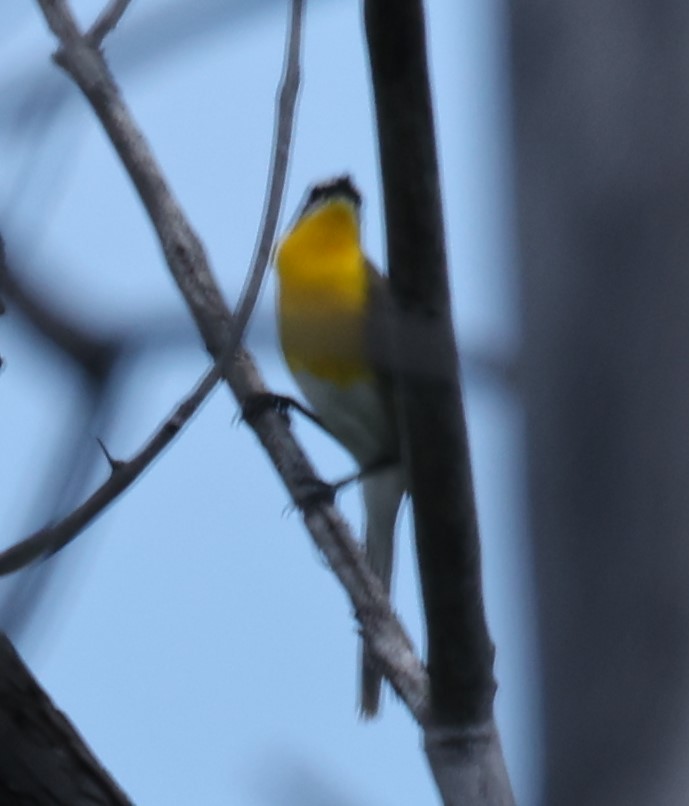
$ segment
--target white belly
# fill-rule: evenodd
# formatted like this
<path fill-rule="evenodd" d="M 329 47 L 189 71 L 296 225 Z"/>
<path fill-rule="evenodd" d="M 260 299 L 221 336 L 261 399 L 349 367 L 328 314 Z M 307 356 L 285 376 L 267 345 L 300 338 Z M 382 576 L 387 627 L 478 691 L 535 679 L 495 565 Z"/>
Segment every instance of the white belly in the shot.
<path fill-rule="evenodd" d="M 333 435 L 353 456 L 360 466 L 367 466 L 381 459 L 398 455 L 396 432 L 390 420 L 390 414 L 377 384 L 369 380 L 355 383 L 345 386 L 338 386 L 330 382 L 321 380 L 307 373 L 297 372 L 294 377 L 304 395 L 325 426 Z"/>

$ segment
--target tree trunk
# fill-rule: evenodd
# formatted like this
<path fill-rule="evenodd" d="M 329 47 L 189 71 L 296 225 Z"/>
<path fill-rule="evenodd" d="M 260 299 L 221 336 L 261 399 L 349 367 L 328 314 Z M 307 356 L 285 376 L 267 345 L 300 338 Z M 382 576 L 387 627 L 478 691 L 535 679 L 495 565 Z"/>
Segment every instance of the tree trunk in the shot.
<path fill-rule="evenodd" d="M 689 5 L 683 0 L 515 0 L 511 3 L 518 208 L 524 314 L 523 352 L 531 513 L 540 611 L 545 731 L 546 803 L 561 806 L 679 806 L 689 798 L 689 300 Z"/>

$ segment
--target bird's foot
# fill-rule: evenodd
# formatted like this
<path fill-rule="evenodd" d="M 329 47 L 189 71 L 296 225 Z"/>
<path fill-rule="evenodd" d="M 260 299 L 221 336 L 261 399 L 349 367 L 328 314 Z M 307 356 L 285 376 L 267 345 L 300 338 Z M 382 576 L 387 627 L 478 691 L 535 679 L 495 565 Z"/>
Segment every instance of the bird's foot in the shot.
<path fill-rule="evenodd" d="M 289 423 L 289 410 L 295 409 L 322 428 L 324 427 L 319 417 L 294 398 L 269 392 L 253 393 L 246 398 L 242 407 L 241 417 L 250 424 L 254 423 L 258 417 L 268 410 L 274 410 Z"/>

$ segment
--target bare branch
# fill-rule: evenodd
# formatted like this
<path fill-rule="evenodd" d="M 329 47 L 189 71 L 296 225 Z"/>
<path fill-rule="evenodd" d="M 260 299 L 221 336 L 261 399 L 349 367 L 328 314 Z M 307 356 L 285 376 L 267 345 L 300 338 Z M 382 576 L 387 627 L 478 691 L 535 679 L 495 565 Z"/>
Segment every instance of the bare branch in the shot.
<path fill-rule="evenodd" d="M 294 122 L 294 115 L 300 82 L 300 59 L 303 0 L 293 0 L 291 18 L 285 52 L 285 63 L 281 85 L 278 92 L 275 125 L 268 194 L 262 218 L 262 222 L 249 275 L 243 289 L 237 309 L 232 340 L 238 345 L 255 306 L 265 274 L 277 226 L 283 196 Z"/>
<path fill-rule="evenodd" d="M 470 461 L 449 298 L 445 242 L 431 95 L 428 77 L 423 0 L 366 0 L 364 7 L 376 111 L 386 218 L 387 255 L 394 302 L 393 341 L 403 360 L 408 350 L 436 363 L 430 373 L 416 360 L 395 367 L 403 448 L 412 495 L 417 551 L 426 618 L 432 708 L 425 734 L 426 753 L 445 804 L 511 806 L 514 802 L 493 717 L 494 682 L 493 671 L 494 650 L 487 629 L 483 605 L 479 539 Z"/>
<path fill-rule="evenodd" d="M 51 29 L 60 40 L 61 46 L 54 59 L 73 77 L 92 105 L 130 176 L 140 196 L 159 238 L 167 263 L 189 307 L 209 351 L 216 359 L 219 355 L 232 323 L 232 316 L 211 273 L 205 251 L 198 237 L 189 224 L 159 168 L 147 142 L 133 121 L 101 53 L 82 36 L 68 5 L 62 0 L 38 0 Z"/>
<path fill-rule="evenodd" d="M 88 40 L 96 47 L 100 47 L 105 38 L 117 25 L 129 6 L 130 0 L 111 0 L 98 17 L 86 35 Z"/>
<path fill-rule="evenodd" d="M 458 362 L 450 310 L 445 243 L 430 92 L 427 78 L 424 17 L 421 0 L 407 0 L 392 14 L 390 0 L 368 0 L 365 9 L 377 113 L 386 216 L 386 231 L 391 285 L 402 326 L 395 329 L 395 345 L 412 329 L 423 352 L 438 364 L 431 373 L 400 363 L 397 379 L 400 387 L 401 411 L 408 450 L 420 569 L 427 619 L 433 707 L 441 713 L 464 719 L 477 713 L 490 715 L 495 687 L 492 671 L 493 650 L 487 630 L 481 593 L 480 548 L 464 413 L 459 383 Z"/>
<path fill-rule="evenodd" d="M 157 233 L 170 270 L 214 359 L 221 360 L 234 320 L 213 277 L 203 248 L 170 190 L 141 131 L 137 128 L 101 54 L 80 33 L 73 16 L 64 0 L 38 0 L 48 24 L 62 44 L 54 58 L 73 78 L 92 106 L 136 187 Z M 314 541 L 347 591 L 369 646 L 398 694 L 418 721 L 423 722 L 427 718 L 428 684 L 426 672 L 414 652 L 412 644 L 393 612 L 379 580 L 366 563 L 362 552 L 336 508 L 326 502 L 306 504 L 305 490 L 313 489 L 320 483 L 310 462 L 296 441 L 283 417 L 276 411 L 265 409 L 249 422 L 279 473 L 292 499 L 301 509 L 305 523 Z M 248 352 L 241 348 L 236 350 L 231 364 L 221 361 L 221 372 L 242 408 L 249 399 L 266 392 L 266 387 Z"/>
<path fill-rule="evenodd" d="M 102 441 L 98 441 L 112 470 L 112 476 L 88 500 L 58 524 L 41 530 L 0 554 L 0 575 L 13 572 L 38 558 L 54 553 L 73 539 L 126 489 L 167 445 L 197 409 L 219 380 L 219 370 L 213 369 L 136 456 L 128 462 L 114 460 Z M 300 73 L 299 62 L 303 6 L 303 0 L 294 0 L 285 53 L 285 64 L 277 102 L 275 133 L 267 199 L 250 272 L 227 344 L 223 348 L 218 364 L 230 357 L 238 346 L 255 305 L 265 273 L 281 207 L 288 161 Z M 103 13 L 87 36 L 96 47 L 125 11 L 129 1 L 120 2 L 114 1 Z M 12 280 L 5 262 L 3 249 L 0 253 L 0 285 L 10 285 L 17 294 L 22 290 Z M 59 342 L 67 342 L 73 347 L 72 331 L 66 332 L 66 327 L 52 327 Z M 53 319 L 42 311 L 41 320 L 54 324 Z"/>
<path fill-rule="evenodd" d="M 158 455 L 163 451 L 195 413 L 216 385 L 220 377 L 218 369 L 214 366 L 202 379 L 191 395 L 181 402 L 172 414 L 154 434 L 140 451 L 129 461 L 112 461 L 107 453 L 112 472 L 107 481 L 98 488 L 86 501 L 57 523 L 34 533 L 0 554 L 0 575 L 5 575 L 16 571 L 39 559 L 54 553 L 65 546 L 99 516 L 125 490 L 137 479 Z"/>

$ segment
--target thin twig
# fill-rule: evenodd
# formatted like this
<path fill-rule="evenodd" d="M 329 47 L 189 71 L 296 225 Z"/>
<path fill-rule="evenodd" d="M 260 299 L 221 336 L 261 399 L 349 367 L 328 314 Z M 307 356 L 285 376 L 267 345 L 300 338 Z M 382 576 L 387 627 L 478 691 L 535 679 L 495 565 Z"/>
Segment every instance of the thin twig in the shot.
<path fill-rule="evenodd" d="M 303 8 L 303 0 L 294 0 L 285 51 L 285 62 L 276 105 L 276 123 L 272 153 L 269 184 L 262 222 L 258 233 L 254 256 L 228 342 L 223 348 L 218 364 L 230 357 L 241 341 L 244 330 L 254 309 L 267 266 L 281 208 L 290 149 L 300 72 L 299 62 Z M 219 369 L 212 369 L 188 400 L 184 401 L 173 415 L 130 462 L 114 461 L 102 441 L 98 440 L 113 472 L 109 480 L 72 513 L 54 526 L 42 529 L 0 554 L 0 575 L 13 572 L 40 557 L 54 553 L 72 540 L 128 487 L 165 447 L 175 434 L 170 426 L 170 422 L 179 422 L 178 431 L 201 404 L 220 378 Z M 98 19 L 86 37 L 97 46 L 126 10 L 129 0 L 114 0 Z"/>
<path fill-rule="evenodd" d="M 253 257 L 251 269 L 243 288 L 237 309 L 232 340 L 238 345 L 255 305 L 264 279 L 277 226 L 283 195 L 293 131 L 295 109 L 300 83 L 300 59 L 303 0 L 293 0 L 291 17 L 286 46 L 283 74 L 278 94 L 268 194 L 262 217 L 262 224 Z"/>
<path fill-rule="evenodd" d="M 222 349 L 219 364 L 233 354 L 242 339 L 242 335 L 255 306 L 267 265 L 281 207 L 293 128 L 294 114 L 299 85 L 299 61 L 303 8 L 303 0 L 294 0 L 285 51 L 285 62 L 277 100 L 276 122 L 268 193 L 251 268 L 227 344 Z M 213 368 L 195 391 L 132 460 L 115 464 L 104 445 L 100 443 L 113 471 L 110 479 L 89 497 L 87 501 L 54 526 L 42 529 L 0 554 L 0 575 L 13 572 L 40 557 L 54 553 L 73 539 L 137 478 L 201 404 L 220 378 L 220 371 Z M 103 12 L 86 36 L 97 47 L 126 10 L 129 0 L 115 0 Z M 180 423 L 176 431 L 170 427 L 171 422 Z"/>
<path fill-rule="evenodd" d="M 179 404 L 171 416 L 165 421 L 136 455 L 128 461 L 110 462 L 113 471 L 109 477 L 87 500 L 56 524 L 39 530 L 0 554 L 0 576 L 12 573 L 38 559 L 54 553 L 70 542 L 94 520 L 125 490 L 131 485 L 174 438 L 195 413 L 216 385 L 220 378 L 219 369 L 215 366 L 206 373 L 192 393 Z"/>
<path fill-rule="evenodd" d="M 137 189 L 158 236 L 168 265 L 211 355 L 218 361 L 222 356 L 234 319 L 213 276 L 203 247 L 172 193 L 142 133 L 136 125 L 102 56 L 81 34 L 65 0 L 37 0 L 51 29 L 61 42 L 55 59 L 72 77 L 90 103 Z M 292 499 L 302 510 L 305 524 L 314 541 L 347 592 L 369 646 L 395 690 L 417 720 L 424 723 L 428 714 L 428 678 L 409 638 L 394 614 L 379 579 L 370 569 L 357 542 L 336 509 L 325 501 L 306 505 L 304 491 L 319 484 L 314 470 L 280 413 L 266 408 L 249 423 L 274 464 Z M 232 362 L 220 362 L 221 372 L 242 408 L 249 399 L 267 391 L 257 368 L 246 350 L 240 348 L 235 351 Z"/>
<path fill-rule="evenodd" d="M 129 6 L 130 0 L 112 0 L 103 10 L 85 36 L 91 43 L 94 47 L 100 47 L 105 38 L 117 25 Z"/>

